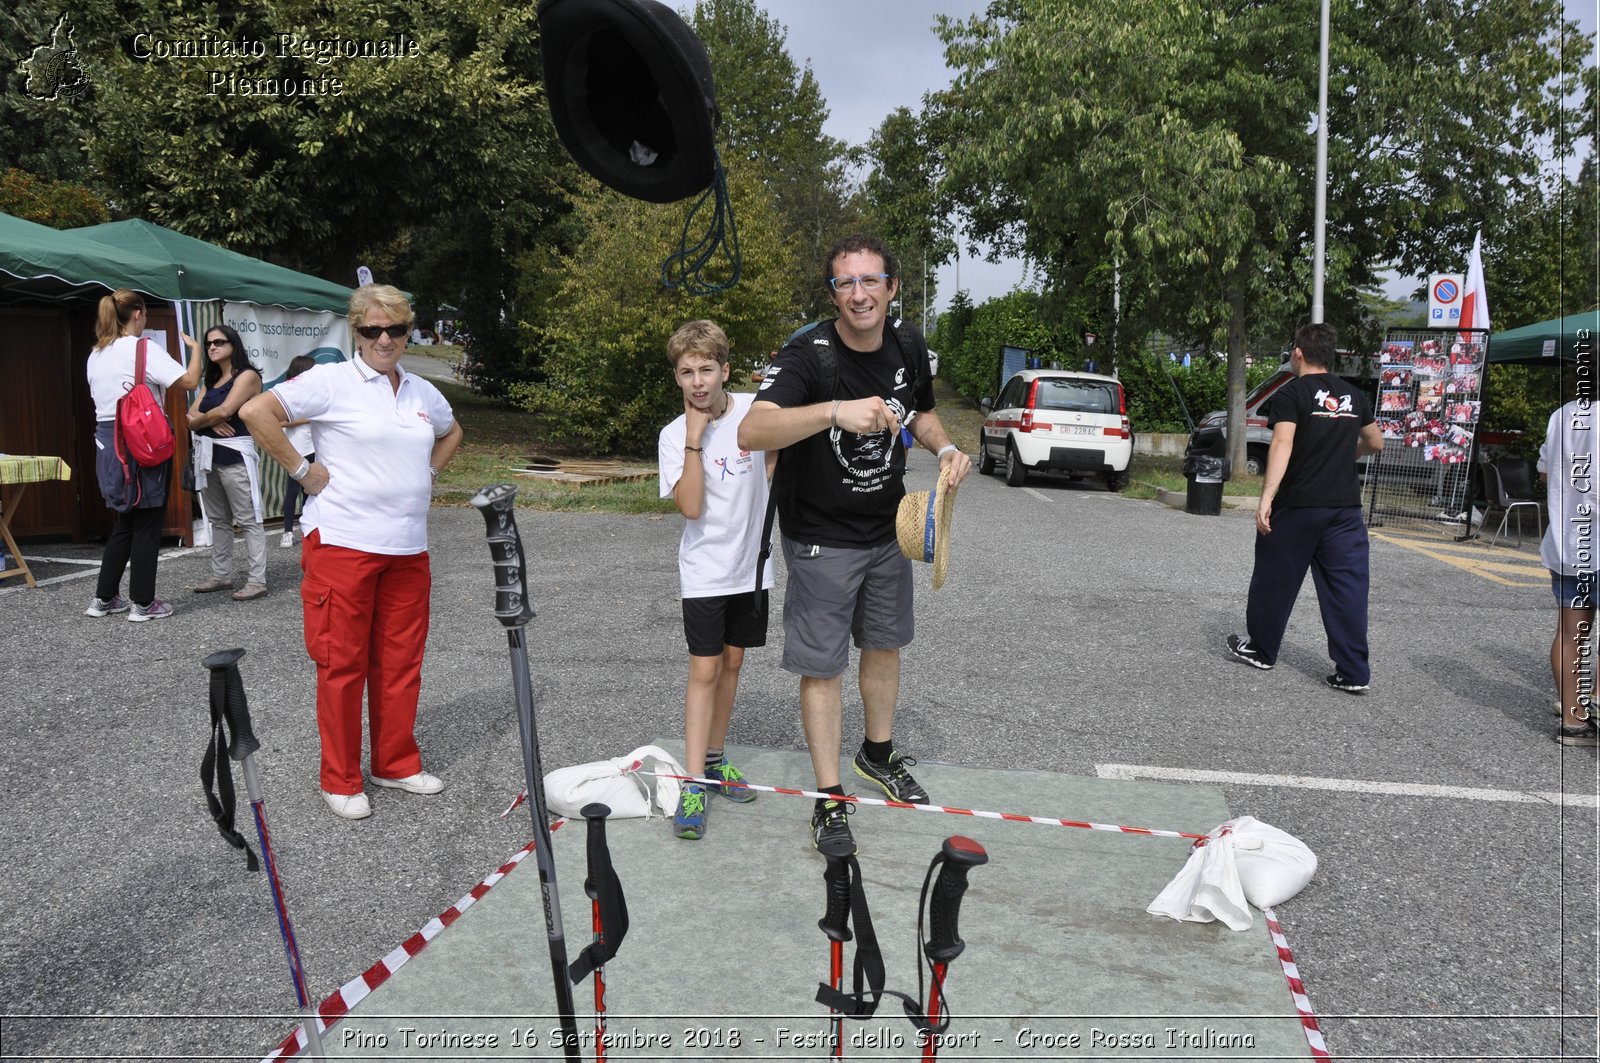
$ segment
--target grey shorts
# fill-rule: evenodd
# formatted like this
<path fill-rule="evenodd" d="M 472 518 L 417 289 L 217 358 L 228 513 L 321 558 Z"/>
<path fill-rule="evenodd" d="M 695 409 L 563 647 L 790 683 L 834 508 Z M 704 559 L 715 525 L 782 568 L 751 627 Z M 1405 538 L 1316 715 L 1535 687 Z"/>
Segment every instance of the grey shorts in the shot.
<path fill-rule="evenodd" d="M 849 643 L 852 636 L 858 649 L 897 649 L 908 645 L 914 638 L 913 590 L 911 566 L 894 540 L 874 548 L 856 549 L 803 545 L 783 536 L 782 542 L 786 565 L 786 588 L 784 612 L 785 641 L 782 666 L 786 671 L 813 678 L 831 678 L 843 674 L 849 663 Z"/>

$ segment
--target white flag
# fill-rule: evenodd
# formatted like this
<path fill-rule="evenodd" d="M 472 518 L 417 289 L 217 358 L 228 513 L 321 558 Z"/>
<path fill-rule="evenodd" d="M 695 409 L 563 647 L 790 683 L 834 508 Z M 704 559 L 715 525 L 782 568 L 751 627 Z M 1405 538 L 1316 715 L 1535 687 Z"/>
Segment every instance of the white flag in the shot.
<path fill-rule="evenodd" d="M 1485 288 L 1481 255 L 1481 229 L 1476 236 L 1469 260 L 1461 311 L 1460 328 L 1490 330 L 1490 318 Z"/>

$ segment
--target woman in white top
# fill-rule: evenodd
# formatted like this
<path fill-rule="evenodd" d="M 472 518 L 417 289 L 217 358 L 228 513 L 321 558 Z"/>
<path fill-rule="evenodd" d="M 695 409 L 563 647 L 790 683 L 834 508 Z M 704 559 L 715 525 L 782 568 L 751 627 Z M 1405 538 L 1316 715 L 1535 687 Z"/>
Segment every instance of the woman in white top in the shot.
<path fill-rule="evenodd" d="M 236 601 L 246 601 L 266 595 L 266 537 L 262 522 L 259 464 L 253 441 L 237 413 L 244 403 L 262 392 L 262 377 L 250 364 L 240 336 L 231 326 L 215 325 L 206 331 L 204 387 L 196 392 L 187 416 L 196 446 L 196 487 L 200 492 L 211 531 L 212 577 L 192 588 L 196 594 L 233 589 L 233 527 L 236 523 L 243 531 L 249 564 L 246 585 L 232 595 Z"/>
<path fill-rule="evenodd" d="M 96 474 L 101 493 L 117 516 L 104 552 L 96 592 L 84 615 L 99 617 L 124 612 L 131 623 L 171 616 L 171 606 L 155 597 L 157 558 L 171 468 L 170 460 L 155 468 L 137 468 L 137 483 L 130 485 L 113 446 L 117 402 L 133 386 L 137 349 L 147 321 L 144 298 L 129 289 L 120 289 L 101 299 L 97 323 L 97 342 L 88 359 L 87 374 L 96 417 Z M 160 402 L 167 387 L 194 388 L 200 379 L 203 357 L 198 342 L 180 333 L 191 354 L 187 370 L 154 341 L 146 343 L 145 383 Z M 123 572 L 131 566 L 128 601 L 118 593 Z"/>
<path fill-rule="evenodd" d="M 241 412 L 259 448 L 285 468 L 309 496 L 302 518 L 301 591 L 306 648 L 317 667 L 317 710 L 321 749 L 321 791 L 330 809 L 342 818 L 361 819 L 371 814 L 361 770 L 363 694 L 369 723 L 372 783 L 417 794 L 434 794 L 445 788 L 442 780 L 424 770 L 414 733 L 429 615 L 430 570 L 427 549 L 427 518 L 434 476 L 455 454 L 463 432 L 437 387 L 399 366 L 414 316 L 406 297 L 392 286 L 368 284 L 351 294 L 349 320 L 357 336 L 354 360 L 320 364 L 248 402 Z M 310 422 L 316 461 L 301 457 L 283 429 L 300 418 Z"/>

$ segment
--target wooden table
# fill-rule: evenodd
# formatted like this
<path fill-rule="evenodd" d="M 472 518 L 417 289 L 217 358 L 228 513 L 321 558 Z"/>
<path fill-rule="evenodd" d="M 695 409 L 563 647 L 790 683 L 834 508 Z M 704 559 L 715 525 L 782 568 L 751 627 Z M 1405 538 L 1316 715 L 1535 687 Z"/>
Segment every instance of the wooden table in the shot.
<path fill-rule="evenodd" d="M 52 480 L 70 480 L 71 469 L 62 458 L 50 456 L 0 455 L 0 485 L 17 487 L 12 496 L 12 513 L 27 484 Z M 37 584 L 30 569 L 12 536 L 9 528 L 10 518 L 0 500 L 0 535 L 14 560 L 14 567 L 0 570 L 0 580 L 18 574 L 23 575 L 29 587 L 36 588 Z"/>

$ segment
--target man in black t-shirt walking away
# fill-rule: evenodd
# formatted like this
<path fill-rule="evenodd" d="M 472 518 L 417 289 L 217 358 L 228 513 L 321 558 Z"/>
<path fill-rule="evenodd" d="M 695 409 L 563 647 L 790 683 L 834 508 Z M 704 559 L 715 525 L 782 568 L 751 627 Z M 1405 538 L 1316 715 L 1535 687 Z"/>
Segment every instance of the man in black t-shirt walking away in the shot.
<path fill-rule="evenodd" d="M 839 768 L 843 674 L 848 667 L 851 636 L 859 651 L 859 686 L 865 713 L 865 741 L 854 759 L 853 769 L 896 801 L 925 802 L 928 796 L 907 769 L 916 762 L 893 749 L 892 726 L 900 679 L 900 651 L 914 636 L 911 566 L 896 542 L 895 517 L 902 496 L 906 453 L 902 425 L 949 470 L 952 491 L 970 471 L 970 458 L 953 445 L 935 412 L 925 340 L 911 326 L 890 327 L 887 310 L 899 287 L 897 264 L 887 247 L 873 236 L 854 235 L 835 243 L 824 264 L 823 279 L 840 316 L 793 337 L 773 361 L 737 436 L 741 448 L 781 452 L 774 482 L 786 565 L 784 669 L 799 674 L 802 718 L 819 791 L 844 797 Z M 842 855 L 856 849 L 847 819 L 852 804 L 826 798 L 817 802 L 812 819 L 812 843 L 824 853 Z"/>
<path fill-rule="evenodd" d="M 1235 657 L 1259 669 L 1271 669 L 1276 662 L 1288 621 L 1308 568 L 1312 574 L 1335 673 L 1325 678 L 1327 686 L 1353 694 L 1365 694 L 1370 684 L 1368 648 L 1369 542 L 1362 514 L 1356 457 L 1380 452 L 1384 443 L 1365 394 L 1327 370 L 1336 349 L 1336 331 L 1327 324 L 1312 324 L 1297 330 L 1290 365 L 1296 376 L 1272 396 L 1269 415 L 1272 433 L 1263 490 L 1256 516 L 1255 565 L 1247 600 L 1247 636 L 1229 635 L 1226 648 Z"/>

